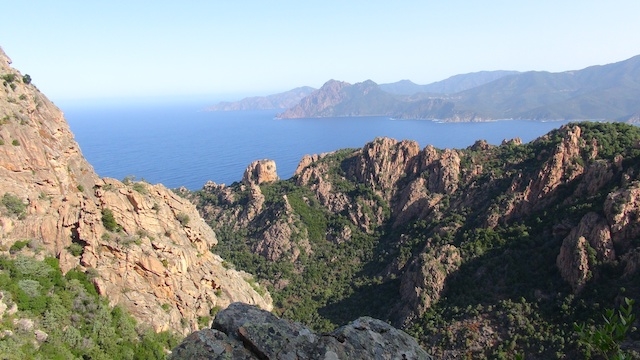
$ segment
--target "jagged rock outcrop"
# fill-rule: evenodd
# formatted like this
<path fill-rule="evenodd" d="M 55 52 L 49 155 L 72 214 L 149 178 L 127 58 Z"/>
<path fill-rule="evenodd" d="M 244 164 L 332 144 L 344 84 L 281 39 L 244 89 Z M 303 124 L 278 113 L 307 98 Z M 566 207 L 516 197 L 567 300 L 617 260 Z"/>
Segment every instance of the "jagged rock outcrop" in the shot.
<path fill-rule="evenodd" d="M 360 318 L 326 335 L 316 334 L 302 325 L 278 318 L 270 313 L 242 303 L 234 303 L 217 315 L 211 329 L 205 329 L 192 334 L 173 350 L 171 360 L 194 359 L 362 359 L 431 359 L 432 357 L 422 349 L 414 339 L 402 331 L 396 329 L 381 321 L 367 317 Z"/>
<path fill-rule="evenodd" d="M 386 199 L 390 199 L 393 195 L 395 191 L 397 182 L 406 175 L 409 160 L 416 156 L 420 151 L 418 143 L 414 141 L 403 141 L 399 142 L 393 139 L 387 138 L 378 138 L 371 142 L 366 144 L 363 148 L 361 153 L 357 155 L 349 168 L 345 171 L 347 176 L 355 179 L 359 182 L 367 185 L 373 189 Z"/>
<path fill-rule="evenodd" d="M 142 323 L 157 330 L 173 330 L 183 334 L 198 329 L 198 316 L 208 316 L 213 308 L 226 306 L 233 301 L 245 301 L 270 309 L 272 305 L 268 294 L 260 295 L 249 283 L 251 275 L 225 268 L 222 259 L 209 251 L 217 242 L 215 234 L 202 219 L 193 205 L 161 185 L 151 185 L 143 182 L 125 183 L 112 179 L 100 179 L 83 156 L 61 112 L 24 76 L 9 66 L 10 59 L 0 50 L 0 75 L 3 80 L 0 92 L 0 195 L 4 199 L 0 215 L 0 250 L 5 253 L 16 240 L 28 239 L 60 260 L 60 268 L 65 272 L 75 267 L 90 273 L 99 292 L 109 298 L 111 303 L 123 305 Z"/>
<path fill-rule="evenodd" d="M 445 246 L 423 253 L 410 264 L 402 279 L 400 290 L 403 301 L 395 310 L 398 314 L 398 324 L 405 326 L 412 320 L 419 317 L 437 301 L 444 291 L 447 278 L 451 273 L 458 269 L 461 263 L 460 251 L 454 245 L 445 245 Z"/>
<path fill-rule="evenodd" d="M 267 159 L 253 161 L 247 168 L 244 173 L 242 181 L 244 184 L 249 185 L 253 184 L 255 185 L 259 185 L 263 183 L 273 182 L 279 179 L 277 174 L 275 161 Z"/>
<path fill-rule="evenodd" d="M 591 212 L 583 217 L 577 227 L 573 228 L 570 233 L 563 241 L 557 260 L 557 265 L 563 278 L 570 284 L 575 292 L 580 292 L 592 276 L 596 266 L 596 262 L 610 262 L 616 258 L 614 246 L 612 241 L 609 227 L 605 219 L 595 213 Z"/>

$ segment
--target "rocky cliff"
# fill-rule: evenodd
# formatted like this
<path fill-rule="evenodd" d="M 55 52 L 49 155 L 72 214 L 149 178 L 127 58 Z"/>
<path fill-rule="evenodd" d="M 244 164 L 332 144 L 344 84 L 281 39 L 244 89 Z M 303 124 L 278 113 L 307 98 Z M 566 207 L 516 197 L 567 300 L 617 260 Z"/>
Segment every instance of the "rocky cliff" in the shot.
<path fill-rule="evenodd" d="M 359 316 L 367 315 L 388 320 L 417 336 L 433 354 L 446 357 L 514 355 L 518 350 L 544 358 L 560 353 L 577 355 L 570 323 L 593 315 L 604 305 L 614 308 L 623 296 L 640 298 L 638 283 L 638 200 L 640 177 L 640 129 L 625 124 L 585 123 L 567 125 L 525 145 L 515 138 L 496 146 L 480 141 L 466 149 L 438 149 L 428 146 L 421 149 L 416 142 L 379 138 L 359 149 L 348 149 L 303 158 L 292 179 L 262 184 L 248 191 L 246 185 L 206 188 L 190 197 L 234 252 L 222 252 L 241 268 L 257 272 L 275 296 L 276 312 L 326 331 Z M 255 210 L 249 218 L 243 215 L 243 203 Z M 537 336 L 530 332 L 531 327 L 543 329 Z M 513 343 L 511 351 L 500 346 Z"/>
<path fill-rule="evenodd" d="M 100 179 L 83 156 L 61 112 L 32 84 L 29 77 L 10 67 L 10 59 L 0 51 L 0 182 L 0 193 L 3 205 L 0 212 L 0 248 L 4 254 L 18 240 L 29 240 L 33 246 L 58 258 L 63 272 L 75 268 L 90 273 L 99 292 L 109 298 L 112 304 L 122 304 L 141 322 L 159 331 L 169 329 L 185 334 L 198 328 L 198 318 L 207 317 L 214 311 L 236 301 L 242 301 L 271 309 L 270 295 L 255 285 L 251 275 L 226 268 L 223 260 L 209 251 L 217 242 L 215 234 L 201 218 L 192 204 L 161 185 L 152 185 L 142 182 L 121 182 L 115 179 Z"/>

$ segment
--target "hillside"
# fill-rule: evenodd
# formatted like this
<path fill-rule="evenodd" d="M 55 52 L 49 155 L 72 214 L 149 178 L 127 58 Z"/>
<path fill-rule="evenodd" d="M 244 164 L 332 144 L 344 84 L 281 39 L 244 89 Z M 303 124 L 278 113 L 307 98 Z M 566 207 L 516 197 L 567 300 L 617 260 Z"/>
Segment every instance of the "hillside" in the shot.
<path fill-rule="evenodd" d="M 31 78 L 10 67 L 11 60 L 0 50 L 0 199 L 0 334 L 0 348 L 14 344 L 11 354 L 24 350 L 17 358 L 27 358 L 45 338 L 64 354 L 70 349 L 78 350 L 74 356 L 95 356 L 109 349 L 95 343 L 95 339 L 112 335 L 79 332 L 87 327 L 98 326 L 114 316 L 114 324 L 121 320 L 127 323 L 125 330 L 140 324 L 136 329 L 155 332 L 168 331 L 181 336 L 206 325 L 217 310 L 237 301 L 260 305 L 266 309 L 272 307 L 270 295 L 256 285 L 251 275 L 226 268 L 223 260 L 208 250 L 217 244 L 216 236 L 191 203 L 163 186 L 129 179 L 122 181 L 98 177 L 81 152 L 61 112 L 33 84 Z M 136 343 L 144 339 L 133 337 L 121 341 Z M 122 312 L 130 314 L 136 319 L 130 321 Z M 110 308 L 116 305 L 117 309 L 113 315 Z M 14 309 L 5 315 L 4 309 Z M 20 328 L 19 323 L 31 324 Z"/>
<path fill-rule="evenodd" d="M 381 90 L 377 84 L 370 80 L 361 83 L 353 84 L 332 80 L 330 80 L 319 89 L 303 99 L 296 105 L 279 114 L 278 117 L 283 118 L 301 118 L 345 116 L 364 116 L 389 115 L 393 113 L 395 108 L 400 102 L 395 96 Z"/>
<path fill-rule="evenodd" d="M 358 316 L 371 316 L 387 320 L 416 336 L 429 352 L 439 358 L 511 358 L 524 353 L 527 359 L 582 358 L 573 323 L 590 322 L 598 324 L 605 308 L 617 308 L 625 297 L 640 299 L 638 260 L 640 230 L 636 216 L 640 211 L 640 129 L 620 123 L 583 123 L 567 125 L 525 145 L 515 138 L 496 147 L 481 141 L 464 150 L 421 148 L 416 142 L 379 138 L 359 149 L 348 149 L 303 158 L 292 180 L 248 177 L 230 186 L 210 184 L 189 196 L 226 246 L 214 249 L 240 269 L 253 272 L 272 293 L 276 314 L 302 322 L 318 331 L 330 331 Z M 637 347 L 634 338 L 624 346 Z"/>
<path fill-rule="evenodd" d="M 463 84 L 454 78 L 429 88 L 430 92 L 408 95 L 396 95 L 393 101 L 387 100 L 380 103 L 377 98 L 370 95 L 372 84 L 368 83 L 366 93 L 360 90 L 364 86 L 357 84 L 342 88 L 339 96 L 334 96 L 332 103 L 312 102 L 306 99 L 280 115 L 284 118 L 299 118 L 333 116 L 380 115 L 400 118 L 435 119 L 446 121 L 482 121 L 500 119 L 573 120 L 594 120 L 601 119 L 626 121 L 635 117 L 640 111 L 640 104 L 637 100 L 640 95 L 640 55 L 624 61 L 601 66 L 593 66 L 580 70 L 555 73 L 533 71 L 509 75 L 498 73 L 493 75 L 499 78 L 455 93 L 444 93 L 448 87 Z M 330 88 L 324 86 L 311 96 L 317 99 L 325 97 Z M 375 112 L 354 111 L 353 103 L 363 108 L 374 108 Z M 395 85 L 410 88 L 407 82 Z M 443 94 L 434 93 L 439 89 Z"/>

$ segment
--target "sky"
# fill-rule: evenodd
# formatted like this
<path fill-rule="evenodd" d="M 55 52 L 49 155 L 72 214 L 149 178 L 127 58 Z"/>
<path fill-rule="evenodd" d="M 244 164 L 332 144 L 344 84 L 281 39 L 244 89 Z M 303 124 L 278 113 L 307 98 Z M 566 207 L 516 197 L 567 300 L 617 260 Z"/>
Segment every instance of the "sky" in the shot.
<path fill-rule="evenodd" d="M 330 78 L 354 83 L 370 79 L 378 83 L 389 83 L 405 79 L 424 85 L 458 74 L 487 70 L 533 70 L 559 72 L 621 61 L 640 54 L 640 0 L 472 1 L 449 0 L 395 1 L 362 0 L 284 1 L 206 1 L 122 0 L 100 1 L 1 0 L 3 15 L 0 24 L 0 45 L 20 72 L 29 74 L 38 88 L 53 100 L 172 98 L 199 97 L 213 100 L 236 100 L 244 96 L 273 94 L 301 86 L 319 87 Z"/>

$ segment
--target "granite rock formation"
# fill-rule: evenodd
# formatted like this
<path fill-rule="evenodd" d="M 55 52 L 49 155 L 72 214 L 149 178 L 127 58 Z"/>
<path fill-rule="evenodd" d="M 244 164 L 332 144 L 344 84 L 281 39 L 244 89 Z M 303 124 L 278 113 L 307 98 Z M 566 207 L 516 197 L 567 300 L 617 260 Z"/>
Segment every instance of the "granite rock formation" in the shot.
<path fill-rule="evenodd" d="M 367 317 L 360 318 L 328 334 L 317 334 L 300 324 L 281 319 L 256 307 L 240 303 L 234 303 L 216 316 L 211 329 L 204 329 L 190 335 L 177 347 L 172 351 L 171 360 L 200 359 L 296 359 L 301 360 L 310 359 L 380 359 L 432 359 L 432 357 L 419 346 L 415 339 L 403 332 L 381 321 Z"/>
<path fill-rule="evenodd" d="M 202 214 L 214 224 L 230 224 L 247 236 L 226 237 L 225 241 L 235 241 L 237 248 L 255 249 L 260 243 L 260 254 L 268 263 L 275 262 L 278 279 L 261 278 L 283 294 L 290 294 L 275 311 L 296 314 L 322 328 L 327 321 L 343 323 L 358 316 L 342 317 L 346 313 L 382 318 L 403 329 L 419 329 L 430 324 L 432 333 L 420 338 L 433 354 L 452 358 L 476 355 L 492 356 L 522 328 L 504 315 L 516 307 L 533 321 L 538 307 L 571 309 L 577 301 L 589 303 L 596 289 L 609 289 L 598 301 L 640 296 L 637 280 L 640 263 L 638 215 L 640 211 L 640 130 L 622 123 L 584 123 L 566 125 L 525 145 L 517 139 L 503 141 L 498 147 L 481 140 L 466 149 L 437 149 L 429 145 L 421 149 L 416 142 L 379 138 L 358 149 L 345 149 L 325 154 L 304 156 L 292 179 L 261 186 L 266 196 L 250 222 L 239 217 L 241 204 L 252 201 L 245 185 L 205 189 L 194 197 Z M 300 297 L 286 286 L 306 284 L 312 284 L 304 290 L 312 299 Z M 446 328 L 432 325 L 445 311 L 463 315 L 448 315 Z M 280 238 L 264 242 L 265 230 L 277 223 L 279 232 L 267 232 Z M 540 358 L 554 354 L 550 348 L 563 349 L 549 339 Z M 304 316 L 314 304 L 320 317 Z M 325 283 L 314 282 L 318 275 L 333 287 L 324 290 Z M 296 258 L 294 249 L 301 249 L 301 239 L 308 245 Z M 344 278 L 349 278 L 349 288 L 340 287 Z M 552 323 L 556 330 L 565 324 Z M 293 269 L 286 275 L 280 268 Z M 530 347 L 526 354 L 538 351 Z M 313 230 L 316 238 L 307 236 Z"/>
<path fill-rule="evenodd" d="M 278 180 L 279 178 L 277 174 L 275 161 L 267 159 L 253 161 L 247 168 L 244 173 L 243 177 L 242 182 L 247 185 L 252 185 L 250 184 L 259 185 L 268 182 L 272 182 Z"/>

